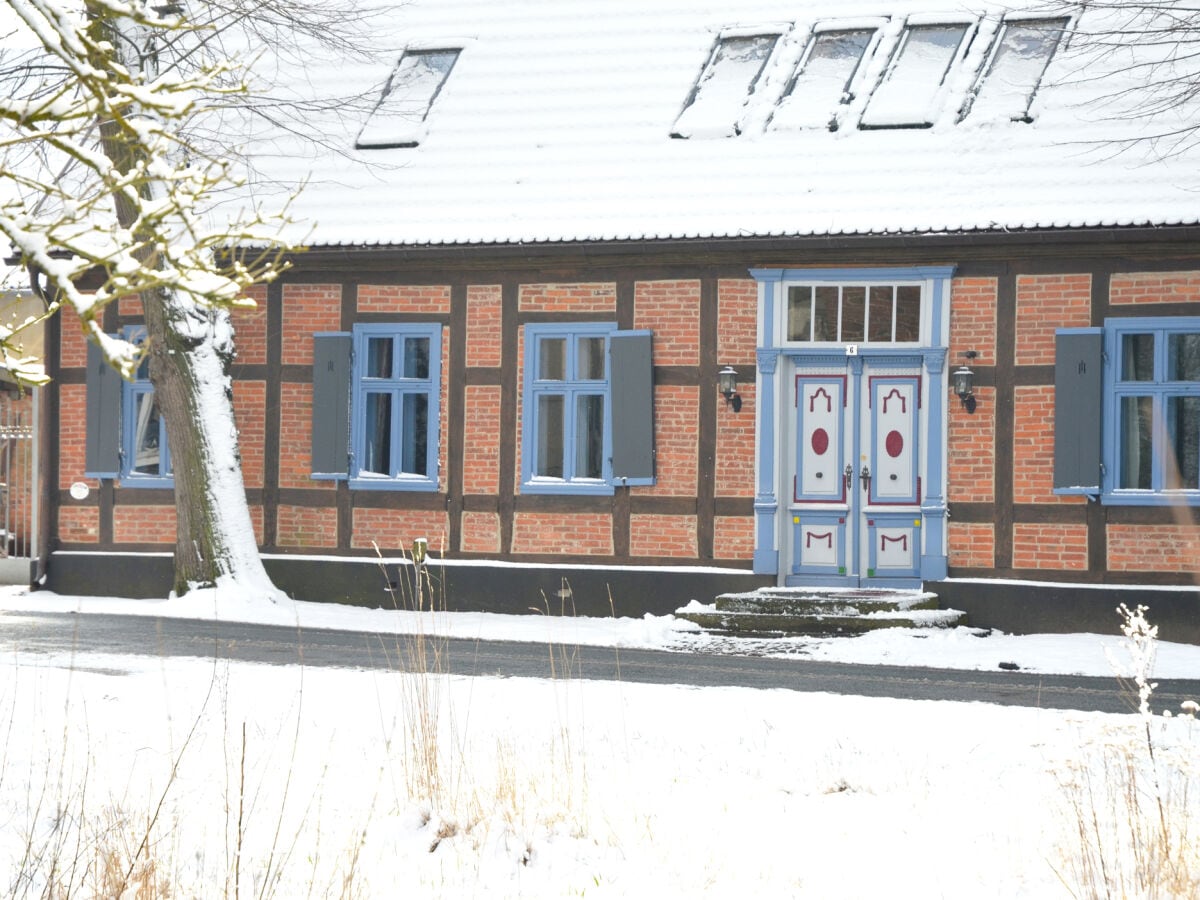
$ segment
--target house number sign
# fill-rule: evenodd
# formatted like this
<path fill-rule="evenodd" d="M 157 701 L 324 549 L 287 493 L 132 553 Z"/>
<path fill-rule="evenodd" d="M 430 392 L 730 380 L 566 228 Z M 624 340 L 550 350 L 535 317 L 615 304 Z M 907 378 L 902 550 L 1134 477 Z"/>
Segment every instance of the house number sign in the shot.
<path fill-rule="evenodd" d="M 846 356 L 858 356 L 858 344 L 847 344 L 845 348 Z"/>

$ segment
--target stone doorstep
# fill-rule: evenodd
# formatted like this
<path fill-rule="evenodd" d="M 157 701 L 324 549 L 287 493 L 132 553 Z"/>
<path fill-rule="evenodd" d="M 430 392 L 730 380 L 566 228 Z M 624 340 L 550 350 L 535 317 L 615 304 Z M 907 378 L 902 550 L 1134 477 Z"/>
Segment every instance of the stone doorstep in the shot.
<path fill-rule="evenodd" d="M 761 637 L 799 635 L 819 636 L 860 634 L 883 628 L 945 628 L 963 624 L 965 612 L 938 609 L 936 595 L 918 590 L 765 588 L 750 593 L 720 595 L 712 605 L 692 604 L 677 611 L 676 616 L 713 632 Z"/>

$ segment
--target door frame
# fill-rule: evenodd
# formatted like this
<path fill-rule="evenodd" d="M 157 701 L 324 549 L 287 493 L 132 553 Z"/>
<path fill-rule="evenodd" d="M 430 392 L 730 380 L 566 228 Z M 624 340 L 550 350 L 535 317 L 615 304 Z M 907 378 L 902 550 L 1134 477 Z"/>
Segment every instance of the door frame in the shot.
<path fill-rule="evenodd" d="M 750 269 L 759 289 L 756 426 L 755 523 L 754 572 L 775 575 L 780 586 L 790 581 L 792 524 L 788 511 L 793 464 L 793 421 L 785 405 L 791 402 L 788 383 L 796 371 L 797 359 L 810 366 L 859 367 L 860 373 L 874 365 L 909 366 L 920 375 L 921 399 L 925 414 L 921 421 L 920 552 L 913 575 L 891 584 L 889 579 L 873 579 L 872 584 L 909 587 L 944 579 L 947 572 L 946 539 L 947 392 L 949 388 L 946 369 L 952 266 L 917 266 L 909 267 L 822 269 Z M 837 345 L 788 343 L 783 338 L 788 283 L 916 283 L 922 286 L 921 341 L 916 344 Z M 848 578 L 833 578 L 836 583 L 848 586 Z"/>

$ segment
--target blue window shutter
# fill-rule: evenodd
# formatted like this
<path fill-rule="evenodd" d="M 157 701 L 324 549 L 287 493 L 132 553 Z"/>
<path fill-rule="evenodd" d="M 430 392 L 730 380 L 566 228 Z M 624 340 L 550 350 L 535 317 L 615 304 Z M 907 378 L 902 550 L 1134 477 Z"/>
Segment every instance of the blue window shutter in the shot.
<path fill-rule="evenodd" d="M 351 333 L 319 333 L 314 336 L 312 423 L 312 470 L 314 477 L 345 478 L 349 472 L 350 406 L 350 385 L 353 341 Z"/>
<path fill-rule="evenodd" d="M 623 331 L 613 333 L 610 339 L 610 385 L 612 433 L 612 481 L 619 485 L 645 485 L 654 483 L 654 454 L 652 336 L 651 331 Z"/>
<path fill-rule="evenodd" d="M 85 472 L 89 477 L 112 478 L 118 477 L 120 462 L 122 380 L 119 374 L 110 366 L 97 346 L 89 342 L 87 350 L 86 391 L 86 427 Z"/>
<path fill-rule="evenodd" d="M 1103 399 L 1102 376 L 1102 328 L 1061 330 L 1056 333 L 1055 396 L 1054 490 L 1064 493 L 1100 493 L 1102 456 L 1101 423 Z"/>

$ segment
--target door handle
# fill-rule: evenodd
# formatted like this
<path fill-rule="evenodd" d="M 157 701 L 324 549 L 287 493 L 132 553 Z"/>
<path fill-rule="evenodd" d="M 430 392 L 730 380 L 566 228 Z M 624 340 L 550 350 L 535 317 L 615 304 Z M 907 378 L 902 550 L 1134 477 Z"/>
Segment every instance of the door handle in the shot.
<path fill-rule="evenodd" d="M 853 470 L 851 464 L 847 463 L 843 472 L 844 484 L 846 492 L 849 492 L 852 483 L 853 475 Z"/>
<path fill-rule="evenodd" d="M 864 464 L 860 473 L 860 478 L 862 482 L 863 489 L 869 493 L 870 489 L 870 484 L 872 476 L 868 466 Z"/>

